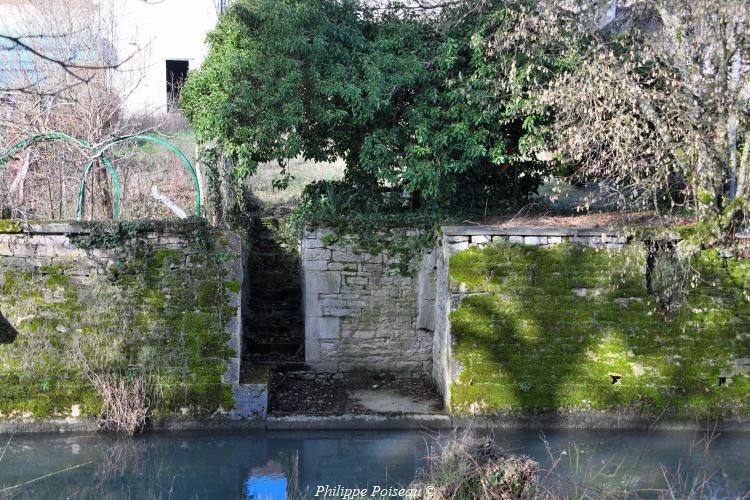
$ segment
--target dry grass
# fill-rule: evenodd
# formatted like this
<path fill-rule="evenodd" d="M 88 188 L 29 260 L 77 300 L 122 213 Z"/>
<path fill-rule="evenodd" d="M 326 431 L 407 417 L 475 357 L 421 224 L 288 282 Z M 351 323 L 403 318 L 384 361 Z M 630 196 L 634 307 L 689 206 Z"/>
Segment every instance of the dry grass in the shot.
<path fill-rule="evenodd" d="M 345 165 L 343 161 L 332 163 L 319 163 L 298 159 L 290 160 L 289 169 L 293 179 L 285 190 L 276 190 L 273 186 L 273 180 L 280 177 L 280 169 L 275 162 L 260 165 L 256 173 L 246 181 L 252 194 L 264 208 L 274 208 L 284 206 L 294 206 L 298 201 L 306 185 L 312 182 L 320 180 L 334 180 L 341 179 L 344 174 Z"/>
<path fill-rule="evenodd" d="M 160 192 L 168 197 L 189 214 L 194 214 L 195 193 L 192 180 L 181 160 L 173 154 L 160 146 L 146 144 L 129 151 L 121 151 L 121 155 L 127 159 L 116 166 L 121 173 L 123 188 L 123 202 L 122 211 L 124 219 L 153 218 L 173 218 L 174 216 L 165 206 L 153 199 L 151 195 L 151 186 L 157 186 Z M 289 170 L 292 176 L 289 186 L 283 190 L 274 189 L 273 181 L 280 177 L 280 170 L 276 162 L 261 164 L 256 173 L 247 179 L 246 185 L 252 196 L 263 209 L 290 207 L 296 205 L 306 185 L 317 180 L 335 180 L 344 176 L 344 162 L 328 163 L 317 163 L 300 159 L 290 160 Z M 191 162 L 196 162 L 196 144 L 192 131 L 188 129 L 174 132 L 161 132 L 153 134 L 170 142 L 180 149 Z"/>
<path fill-rule="evenodd" d="M 103 430 L 126 433 L 131 436 L 144 431 L 148 409 L 148 401 L 144 375 L 137 375 L 130 377 L 120 377 L 109 375 L 99 375 L 90 371 L 89 376 L 103 400 L 102 412 L 100 418 L 100 425 Z"/>
<path fill-rule="evenodd" d="M 505 455 L 500 452 L 491 438 L 476 439 L 471 428 L 463 431 L 447 445 L 436 443 L 436 452 L 428 457 L 428 468 L 424 476 L 419 478 L 413 487 L 420 489 L 426 493 L 428 485 L 433 488 L 429 497 L 434 500 L 490 498 L 506 500 L 533 498 L 535 494 L 538 469 L 538 464 L 526 456 Z"/>

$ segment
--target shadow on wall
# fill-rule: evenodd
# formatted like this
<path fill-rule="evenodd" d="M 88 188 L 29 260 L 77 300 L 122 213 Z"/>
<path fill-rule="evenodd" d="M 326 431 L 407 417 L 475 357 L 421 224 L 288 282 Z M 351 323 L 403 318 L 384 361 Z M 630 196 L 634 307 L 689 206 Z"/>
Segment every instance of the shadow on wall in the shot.
<path fill-rule="evenodd" d="M 750 407 L 750 377 L 737 369 L 736 360 L 750 358 L 750 310 L 743 296 L 750 282 L 750 261 L 726 261 L 707 251 L 691 261 L 696 280 L 682 308 L 667 313 L 645 286 L 644 274 L 646 250 L 642 243 L 612 252 L 565 244 L 551 249 L 524 246 L 501 245 L 462 252 L 451 259 L 451 282 L 466 284 L 470 294 L 450 316 L 455 339 L 454 358 L 462 369 L 452 388 L 452 407 L 457 413 L 532 412 L 565 409 L 600 410 L 653 415 L 669 408 L 668 415 L 689 417 L 718 414 L 729 415 L 744 412 Z"/>
<path fill-rule="evenodd" d="M 0 344 L 9 344 L 13 343 L 18 335 L 18 333 L 12 325 L 11 325 L 1 312 L 0 315 Z"/>

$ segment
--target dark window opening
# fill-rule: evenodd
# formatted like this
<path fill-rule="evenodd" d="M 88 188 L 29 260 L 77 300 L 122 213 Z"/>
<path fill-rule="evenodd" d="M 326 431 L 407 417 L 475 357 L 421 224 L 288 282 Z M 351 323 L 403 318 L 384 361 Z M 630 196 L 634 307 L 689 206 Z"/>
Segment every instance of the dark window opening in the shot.
<path fill-rule="evenodd" d="M 15 329 L 0 312 L 0 344 L 8 344 L 12 343 L 18 335 L 18 333 Z"/>
<path fill-rule="evenodd" d="M 166 78 L 167 100 L 167 107 L 169 111 L 175 110 L 178 106 L 180 93 L 183 85 L 187 77 L 189 69 L 189 61 L 173 60 L 166 60 Z"/>
<path fill-rule="evenodd" d="M 612 382 L 613 385 L 617 385 L 621 383 L 622 377 L 623 376 L 617 375 L 610 375 Z"/>
<path fill-rule="evenodd" d="M 719 387 L 725 387 L 727 384 L 727 377 L 723 376 L 720 376 L 718 382 Z"/>

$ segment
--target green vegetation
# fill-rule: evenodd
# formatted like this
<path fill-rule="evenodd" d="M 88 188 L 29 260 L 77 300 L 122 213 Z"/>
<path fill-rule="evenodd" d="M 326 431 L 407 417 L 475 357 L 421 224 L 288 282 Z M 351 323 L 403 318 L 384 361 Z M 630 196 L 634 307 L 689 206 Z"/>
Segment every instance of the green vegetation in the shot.
<path fill-rule="evenodd" d="M 546 167 L 534 157 L 544 133 L 545 116 L 524 93 L 528 83 L 545 75 L 525 59 L 486 52 L 487 41 L 514 19 L 511 7 L 478 12 L 448 9 L 447 16 L 464 19 L 438 30 L 426 20 L 398 7 L 377 12 L 359 1 L 260 0 L 236 2 L 209 37 L 210 53 L 202 68 L 190 76 L 182 92 L 181 104 L 195 129 L 199 143 L 214 145 L 224 156 L 231 158 L 235 180 L 253 173 L 260 163 L 277 160 L 285 170 L 291 157 L 323 162 L 343 159 L 347 167 L 343 181 L 311 184 L 303 197 L 307 214 L 319 217 L 359 212 L 381 215 L 421 210 L 428 214 L 436 207 L 484 208 L 523 201 L 539 182 Z"/>
<path fill-rule="evenodd" d="M 462 252 L 450 258 L 451 285 L 466 284 L 470 293 L 451 315 L 452 331 L 455 337 L 454 360 L 461 364 L 461 373 L 452 385 L 451 406 L 458 413 L 521 413 L 575 409 L 612 411 L 678 418 L 746 414 L 750 409 L 750 376 L 732 367 L 735 359 L 750 358 L 750 306 L 747 299 L 750 282 L 750 261 L 722 258 L 713 250 L 698 251 L 691 259 L 684 279 L 677 280 L 685 290 L 684 303 L 668 308 L 645 285 L 646 248 L 641 244 L 632 244 L 622 251 L 610 251 L 565 244 L 547 249 L 506 243 Z M 663 279 L 680 274 L 679 270 L 657 273 L 661 266 L 657 260 L 653 279 Z M 652 283 L 653 290 L 660 289 L 660 283 Z"/>
<path fill-rule="evenodd" d="M 72 261 L 37 267 L 29 272 L 7 271 L 0 276 L 0 311 L 19 319 L 17 327 L 19 335 L 13 343 L 0 343 L 0 415 L 5 417 L 29 414 L 38 417 L 65 415 L 73 405 L 79 405 L 82 415 L 98 415 L 102 401 L 86 373 L 86 367 L 101 375 L 124 376 L 136 369 L 145 375 L 151 411 L 154 415 L 188 413 L 192 415 L 208 415 L 220 408 L 233 408 L 231 388 L 220 381 L 225 369 L 224 359 L 236 356 L 226 345 L 229 338 L 224 326 L 236 313 L 236 309 L 227 307 L 226 292 L 237 290 L 239 283 L 227 279 L 221 265 L 228 255 L 220 242 L 207 248 L 205 242 L 209 237 L 199 230 L 183 228 L 191 244 L 181 250 L 161 248 L 142 239 L 143 233 L 134 229 L 132 233 L 106 225 L 81 242 L 85 248 L 116 249 L 122 256 L 121 265 L 102 269 L 104 275 L 92 283 L 79 277 L 89 275 L 91 262 Z"/>
<path fill-rule="evenodd" d="M 20 233 L 22 230 L 22 223 L 17 221 L 9 220 L 0 220 L 0 233 Z"/>

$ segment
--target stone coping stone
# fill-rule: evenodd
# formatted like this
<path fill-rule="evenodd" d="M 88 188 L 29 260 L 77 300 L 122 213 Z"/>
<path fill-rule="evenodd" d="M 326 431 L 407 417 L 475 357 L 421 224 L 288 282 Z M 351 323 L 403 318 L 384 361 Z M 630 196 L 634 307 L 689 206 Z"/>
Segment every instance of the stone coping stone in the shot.
<path fill-rule="evenodd" d="M 569 414 L 556 413 L 544 415 L 473 417 L 463 417 L 453 416 L 452 421 L 455 428 L 460 428 L 522 430 L 542 430 L 557 429 L 626 431 L 706 431 L 729 432 L 750 432 L 750 416 L 724 419 L 660 420 L 655 417 L 634 416 L 610 414 L 598 412 L 577 412 Z"/>
<path fill-rule="evenodd" d="M 266 430 L 406 430 L 411 429 L 444 430 L 452 428 L 451 417 L 447 415 L 433 414 L 391 415 L 350 415 L 323 416 L 299 415 L 268 417 L 266 423 Z"/>
<path fill-rule="evenodd" d="M 207 418 L 202 419 L 175 417 L 159 417 L 150 420 L 147 432 L 177 431 L 226 430 L 265 430 L 265 424 L 262 419 Z M 34 419 L 0 420 L 0 435 L 6 434 L 36 434 L 97 432 L 99 428 L 97 418 L 76 418 L 48 419 Z"/>
<path fill-rule="evenodd" d="M 480 226 L 443 226 L 442 230 L 445 236 L 472 236 L 479 235 L 502 236 L 557 236 L 580 237 L 617 236 L 623 236 L 625 233 L 610 229 L 596 228 L 543 227 L 502 227 Z"/>
<path fill-rule="evenodd" d="M 12 220 L 0 220 L 0 234 L 39 234 L 62 235 L 82 235 L 91 233 L 91 227 L 100 224 L 109 224 L 123 221 L 38 221 Z M 190 219 L 185 221 L 169 220 L 146 220 L 132 221 L 144 224 L 150 224 L 154 227 L 148 233 L 169 234 L 186 234 L 194 231 L 207 223 L 201 219 Z"/>
<path fill-rule="evenodd" d="M 347 430 L 451 430 L 460 428 L 507 430 L 531 430 L 574 429 L 578 430 L 691 431 L 750 432 L 750 416 L 715 420 L 700 419 L 679 421 L 669 420 L 657 420 L 653 417 L 624 416 L 594 412 L 578 412 L 570 414 L 555 414 L 527 416 L 462 417 L 437 414 L 413 415 L 354 415 L 322 416 L 300 415 L 268 417 L 265 421 L 261 419 L 199 418 L 164 417 L 152 420 L 148 432 L 191 431 L 267 431 L 286 430 L 290 431 Z M 35 434 L 96 432 L 99 428 L 96 419 L 91 418 L 0 420 L 0 434 Z"/>

